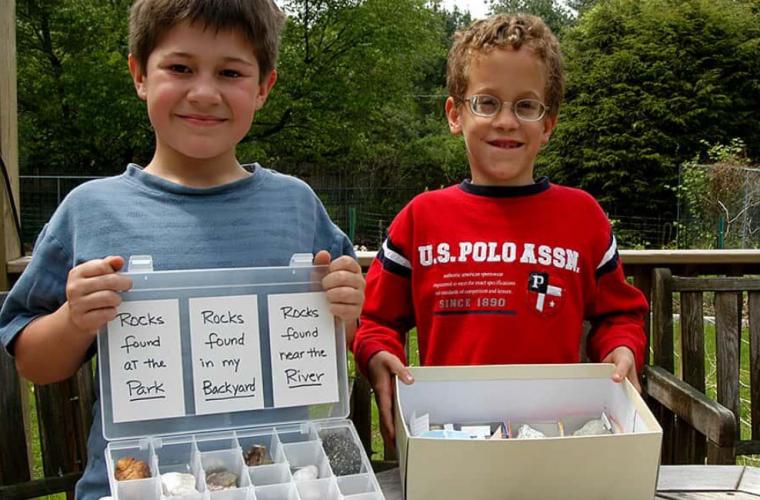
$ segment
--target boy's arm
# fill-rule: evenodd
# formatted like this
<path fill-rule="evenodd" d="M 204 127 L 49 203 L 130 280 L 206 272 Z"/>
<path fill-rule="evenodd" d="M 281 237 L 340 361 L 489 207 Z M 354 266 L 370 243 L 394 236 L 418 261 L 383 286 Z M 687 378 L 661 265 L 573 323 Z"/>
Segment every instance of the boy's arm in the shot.
<path fill-rule="evenodd" d="M 38 384 L 44 384 L 64 380 L 75 373 L 81 364 L 99 329 L 116 316 L 116 311 L 121 302 L 121 297 L 117 292 L 131 288 L 131 279 L 115 274 L 124 264 L 122 257 L 107 257 L 106 259 L 89 261 L 73 268 L 69 274 L 66 286 L 66 301 L 53 313 L 40 315 L 24 327 L 12 343 L 18 371 L 21 375 Z"/>
<path fill-rule="evenodd" d="M 414 325 L 414 311 L 411 290 L 410 276 L 402 270 L 388 270 L 391 265 L 387 263 L 387 258 L 382 250 L 373 262 L 367 275 L 367 283 L 365 295 L 365 301 L 353 346 L 354 355 L 359 369 L 367 376 L 370 359 L 380 351 L 388 351 L 406 364 L 404 345 L 406 332 Z"/>
<path fill-rule="evenodd" d="M 85 358 L 87 352 L 95 337 L 92 333 L 79 331 L 71 321 L 67 302 L 55 312 L 47 315 L 40 316 L 28 324 L 17 336 L 13 345 L 17 370 L 21 376 L 28 379 L 36 384 L 46 384 L 61 381 L 73 375 L 78 370 Z"/>
<path fill-rule="evenodd" d="M 386 242 L 371 266 L 367 276 L 366 299 L 353 347 L 357 367 L 368 379 L 373 389 L 379 410 L 380 430 L 386 446 L 392 449 L 395 447 L 395 432 L 393 418 L 394 395 L 393 376 L 398 376 L 402 382 L 409 384 L 413 382 L 412 375 L 406 367 L 404 348 L 404 333 L 414 325 L 414 315 L 409 272 L 394 266 L 388 259 L 386 252 L 388 242 Z"/>
<path fill-rule="evenodd" d="M 611 355 L 618 347 L 625 347 L 633 354 L 636 373 L 640 372 L 645 360 L 646 336 L 644 330 L 644 319 L 648 311 L 648 304 L 642 292 L 626 282 L 622 266 L 616 248 L 614 239 L 611 239 L 611 245 L 607 260 L 601 263 L 596 272 L 596 287 L 593 297 L 592 311 L 588 317 L 592 326 L 588 341 L 588 356 L 594 361 L 611 361 Z"/>

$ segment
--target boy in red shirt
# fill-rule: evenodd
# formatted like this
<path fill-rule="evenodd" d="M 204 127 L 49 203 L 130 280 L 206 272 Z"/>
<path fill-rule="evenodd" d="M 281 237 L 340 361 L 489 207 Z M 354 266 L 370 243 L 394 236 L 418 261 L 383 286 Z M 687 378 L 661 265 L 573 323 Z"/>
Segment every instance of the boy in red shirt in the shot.
<path fill-rule="evenodd" d="M 590 360 L 616 364 L 613 380 L 619 382 L 627 377 L 638 388 L 637 374 L 643 363 L 646 340 L 642 322 L 648 306 L 642 293 L 626 283 L 609 221 L 596 201 L 583 191 L 553 184 L 546 178 L 534 180 L 534 159 L 555 128 L 564 87 L 561 57 L 557 40 L 540 18 L 527 15 L 500 15 L 476 22 L 456 36 L 448 60 L 446 112 L 451 133 L 464 135 L 472 179 L 451 187 L 418 195 L 397 215 L 367 277 L 366 299 L 353 347 L 358 366 L 368 376 L 379 404 L 382 435 L 388 444 L 394 443 L 392 375 L 407 383 L 414 381 L 405 366 L 404 343 L 406 332 L 416 325 L 421 365 L 446 365 L 579 362 L 584 319 L 593 324 L 587 347 Z"/>

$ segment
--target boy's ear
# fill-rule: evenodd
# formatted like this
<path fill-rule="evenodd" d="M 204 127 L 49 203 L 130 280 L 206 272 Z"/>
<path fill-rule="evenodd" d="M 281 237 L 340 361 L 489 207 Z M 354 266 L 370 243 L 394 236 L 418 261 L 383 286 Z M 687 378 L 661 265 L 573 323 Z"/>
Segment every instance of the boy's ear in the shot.
<path fill-rule="evenodd" d="M 274 86 L 277 80 L 277 72 L 274 68 L 269 74 L 263 81 L 259 83 L 258 90 L 258 94 L 255 101 L 255 110 L 257 111 L 261 109 L 265 103 L 269 94 Z"/>
<path fill-rule="evenodd" d="M 147 100 L 147 94 L 144 81 L 145 76 L 136 58 L 130 53 L 128 57 L 128 61 L 129 69 L 138 97 L 143 100 Z"/>
<path fill-rule="evenodd" d="M 557 124 L 558 120 L 558 114 L 553 115 L 548 115 L 544 120 L 544 129 L 542 139 L 542 145 L 547 144 L 552 133 Z"/>
<path fill-rule="evenodd" d="M 458 135 L 462 133 L 462 129 L 459 110 L 453 97 L 449 96 L 445 103 L 445 110 L 448 121 L 450 132 L 455 135 Z"/>

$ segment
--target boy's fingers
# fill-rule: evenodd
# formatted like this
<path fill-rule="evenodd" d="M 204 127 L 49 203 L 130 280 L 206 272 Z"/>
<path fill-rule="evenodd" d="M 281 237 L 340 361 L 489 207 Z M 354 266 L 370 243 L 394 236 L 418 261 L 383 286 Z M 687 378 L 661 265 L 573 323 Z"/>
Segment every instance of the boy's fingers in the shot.
<path fill-rule="evenodd" d="M 114 272 L 118 272 L 124 267 L 125 261 L 121 256 L 109 256 L 104 259 Z"/>
<path fill-rule="evenodd" d="M 317 266 L 330 264 L 331 258 L 330 254 L 327 250 L 323 250 L 318 252 L 315 256 L 313 260 L 313 265 Z"/>
<path fill-rule="evenodd" d="M 386 443 L 393 443 L 395 439 L 395 432 L 393 418 L 393 394 L 392 387 L 389 379 L 388 386 L 383 390 L 376 390 L 378 408 L 380 416 L 381 430 Z"/>
<path fill-rule="evenodd" d="M 413 384 L 414 379 L 411 373 L 404 365 L 398 357 L 394 356 L 389 356 L 383 360 L 386 366 L 390 372 L 400 378 L 401 381 L 407 385 Z"/>
<path fill-rule="evenodd" d="M 360 268 L 356 267 L 356 272 L 343 269 L 331 270 L 322 280 L 323 288 L 330 289 L 344 287 L 357 290 L 363 290 L 365 286 L 365 281 L 360 272 Z"/>
<path fill-rule="evenodd" d="M 361 268 L 359 264 L 356 260 L 349 256 L 344 255 L 339 257 L 330 263 L 330 271 L 334 271 L 343 270 L 348 271 L 354 274 L 357 274 L 361 272 Z"/>
<path fill-rule="evenodd" d="M 88 278 L 100 276 L 113 273 L 118 271 L 124 266 L 124 259 L 118 256 L 110 256 L 103 259 L 94 259 L 83 263 L 75 267 L 70 272 L 74 274 L 79 274 L 83 277 Z"/>

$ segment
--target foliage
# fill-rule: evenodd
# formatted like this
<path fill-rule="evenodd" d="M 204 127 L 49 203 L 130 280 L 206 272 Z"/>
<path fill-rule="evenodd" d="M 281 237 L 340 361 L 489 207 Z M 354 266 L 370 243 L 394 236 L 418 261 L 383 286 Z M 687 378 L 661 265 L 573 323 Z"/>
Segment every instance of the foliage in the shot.
<path fill-rule="evenodd" d="M 557 130 L 538 158 L 537 175 L 548 174 L 554 181 L 586 189 L 598 198 L 607 211 L 621 217 L 621 233 L 627 217 L 675 216 L 676 192 L 666 186 L 677 185 L 678 167 L 704 150 L 703 143 L 724 144 L 737 137 L 747 145 L 746 156 L 756 163 L 760 157 L 760 124 L 755 115 L 760 106 L 760 1 L 749 0 L 491 0 L 492 10 L 523 10 L 543 16 L 560 35 L 566 62 L 568 87 Z M 237 152 L 241 161 L 255 161 L 302 177 L 318 188 L 365 188 L 367 210 L 397 211 L 412 193 L 456 182 L 469 174 L 462 138 L 450 136 L 443 112 L 446 56 L 455 30 L 472 22 L 468 13 L 443 10 L 440 0 L 285 0 L 289 18 L 283 35 L 278 84 Z M 19 133 L 21 174 L 100 175 L 119 173 L 128 161 L 147 162 L 152 155 L 153 137 L 143 105 L 135 95 L 127 69 L 126 24 L 130 0 L 17 0 Z"/>
<path fill-rule="evenodd" d="M 554 33 L 559 34 L 566 28 L 572 25 L 574 18 L 570 10 L 557 0 L 489 0 L 490 9 L 492 13 L 528 13 L 541 17 Z"/>
<path fill-rule="evenodd" d="M 576 26 L 565 31 L 562 42 L 567 65 L 568 85 L 566 104 L 560 113 L 559 124 L 544 154 L 539 156 L 538 167 L 557 181 L 584 188 L 594 194 L 608 210 L 614 213 L 632 215 L 674 213 L 675 197 L 665 186 L 675 184 L 679 165 L 699 151 L 701 141 L 724 142 L 739 136 L 750 146 L 749 155 L 756 158 L 760 153 L 760 124 L 755 115 L 760 106 L 760 17 L 752 14 L 747 4 L 733 0 L 606 0 L 600 2 L 581 16 Z"/>
<path fill-rule="evenodd" d="M 710 145 L 705 141 L 701 142 L 707 149 L 705 160 L 698 156 L 682 165 L 679 184 L 676 188 L 682 218 L 679 222 L 680 238 L 684 245 L 695 247 L 736 247 L 743 248 L 760 246 L 759 229 L 755 221 L 760 217 L 760 168 L 752 168 L 746 155 L 746 147 L 740 139 L 734 139 L 727 145 Z"/>
<path fill-rule="evenodd" d="M 94 175 L 120 170 L 128 160 L 144 155 L 150 135 L 133 90 L 126 63 L 126 23 L 130 0 L 114 0 L 94 2 L 87 0 L 20 0 L 17 5 L 17 21 L 20 133 L 22 172 L 44 174 L 84 171 Z"/>

